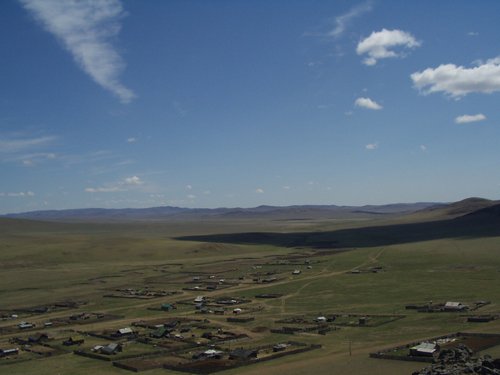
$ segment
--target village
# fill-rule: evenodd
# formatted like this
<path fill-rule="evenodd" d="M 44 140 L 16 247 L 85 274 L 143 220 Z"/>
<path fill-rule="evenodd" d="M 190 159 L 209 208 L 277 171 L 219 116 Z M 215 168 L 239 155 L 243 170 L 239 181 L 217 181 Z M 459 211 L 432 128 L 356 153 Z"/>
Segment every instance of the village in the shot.
<path fill-rule="evenodd" d="M 78 356 L 126 371 L 134 372 L 160 369 L 205 374 L 265 362 L 323 348 L 320 337 L 340 335 L 347 329 L 369 330 L 403 321 L 410 315 L 429 313 L 449 315 L 465 323 L 493 321 L 499 317 L 497 313 L 481 314 L 476 311 L 490 305 L 488 301 L 451 301 L 416 303 L 400 307 L 407 312 L 390 314 L 367 311 L 350 312 L 325 304 L 314 312 L 299 314 L 282 308 L 295 291 L 286 292 L 290 283 L 321 280 L 328 257 L 308 253 L 294 253 L 289 257 L 271 257 L 260 263 L 250 259 L 234 259 L 222 265 L 203 264 L 186 271 L 183 264 L 164 264 L 126 274 L 111 275 L 98 281 L 102 301 L 114 301 L 122 306 L 130 301 L 137 301 L 141 306 L 122 309 L 98 308 L 96 301 L 70 300 L 50 302 L 44 305 L 15 307 L 1 311 L 0 332 L 0 365 L 42 360 L 63 355 Z M 475 353 L 500 344 L 500 335 L 465 334 L 451 331 L 447 336 L 432 338 L 370 353 L 371 358 L 378 359 L 429 362 L 442 350 L 466 343 Z M 360 273 L 365 272 L 375 278 L 381 272 L 391 272 L 379 266 L 374 266 L 365 270 L 357 268 L 343 273 L 348 277 L 361 277 Z M 123 284 L 124 279 L 130 279 L 135 282 Z M 95 280 L 91 279 L 88 284 L 95 285 Z"/>

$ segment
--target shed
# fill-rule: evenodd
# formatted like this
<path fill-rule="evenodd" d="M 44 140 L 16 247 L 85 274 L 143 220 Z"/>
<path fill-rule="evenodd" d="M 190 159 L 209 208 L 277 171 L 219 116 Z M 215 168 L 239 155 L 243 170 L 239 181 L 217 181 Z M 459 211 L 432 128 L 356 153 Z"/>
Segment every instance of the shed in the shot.
<path fill-rule="evenodd" d="M 169 303 L 165 303 L 161 305 L 161 310 L 164 311 L 169 311 L 175 309 L 175 306 Z"/>
<path fill-rule="evenodd" d="M 29 342 L 34 343 L 40 343 L 46 341 L 50 340 L 49 339 L 48 335 L 45 333 L 39 333 L 34 335 L 33 335 L 28 338 Z"/>
<path fill-rule="evenodd" d="M 62 343 L 67 346 L 75 345 L 79 345 L 85 342 L 83 336 L 79 335 L 75 335 L 70 337 L 65 341 Z"/>
<path fill-rule="evenodd" d="M 231 351 L 229 355 L 229 359 L 238 360 L 248 360 L 253 358 L 257 358 L 258 352 L 258 350 L 251 350 L 240 348 L 232 351 Z"/>

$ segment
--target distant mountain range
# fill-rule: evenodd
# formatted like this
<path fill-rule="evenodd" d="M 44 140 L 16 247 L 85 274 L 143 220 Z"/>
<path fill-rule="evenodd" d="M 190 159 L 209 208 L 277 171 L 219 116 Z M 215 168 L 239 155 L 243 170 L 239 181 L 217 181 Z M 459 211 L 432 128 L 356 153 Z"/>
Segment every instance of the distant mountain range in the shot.
<path fill-rule="evenodd" d="M 109 209 L 97 208 L 57 210 L 35 211 L 3 215 L 2 217 L 49 221 L 103 221 L 170 220 L 217 219 L 248 219 L 263 218 L 281 220 L 297 220 L 339 218 L 359 218 L 383 215 L 406 214 L 433 207 L 438 208 L 443 204 L 424 202 L 422 203 L 353 206 L 319 205 L 273 206 L 260 206 L 253 208 L 216 208 L 212 209 L 202 208 L 184 208 L 167 206 L 135 209 L 130 208 L 122 209 Z"/>
<path fill-rule="evenodd" d="M 448 204 L 432 202 L 406 203 L 379 205 L 351 206 L 319 205 L 268 206 L 264 205 L 252 208 L 186 208 L 166 206 L 147 208 L 104 209 L 100 208 L 56 210 L 36 211 L 3 215 L 1 217 L 47 221 L 130 221 L 201 220 L 218 219 L 222 220 L 245 219 L 296 220 L 321 219 L 341 219 L 370 218 L 382 216 L 415 214 L 430 218 L 435 217 L 451 217 L 464 215 L 474 211 L 490 207 L 500 202 L 479 198 L 469 198 L 462 201 Z"/>

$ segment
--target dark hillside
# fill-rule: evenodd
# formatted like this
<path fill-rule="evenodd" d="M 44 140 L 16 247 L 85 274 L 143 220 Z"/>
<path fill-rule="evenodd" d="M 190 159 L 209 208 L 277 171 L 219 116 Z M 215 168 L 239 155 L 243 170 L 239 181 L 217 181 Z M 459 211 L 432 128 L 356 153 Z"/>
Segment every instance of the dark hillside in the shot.
<path fill-rule="evenodd" d="M 403 224 L 386 225 L 321 232 L 281 233 L 266 233 L 262 232 L 180 237 L 176 239 L 207 242 L 217 242 L 241 244 L 265 244 L 289 247 L 295 247 L 330 248 L 328 249 L 383 246 L 448 238 L 472 238 L 500 236 L 500 203 L 457 218 L 442 220 Z"/>

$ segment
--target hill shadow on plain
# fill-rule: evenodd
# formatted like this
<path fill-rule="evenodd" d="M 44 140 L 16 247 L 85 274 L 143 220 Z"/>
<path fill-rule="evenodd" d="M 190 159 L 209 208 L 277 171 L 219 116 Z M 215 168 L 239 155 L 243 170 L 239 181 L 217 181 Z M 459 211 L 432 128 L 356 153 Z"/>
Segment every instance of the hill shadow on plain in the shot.
<path fill-rule="evenodd" d="M 293 232 L 287 233 L 265 232 L 255 232 L 190 236 L 177 237 L 176 240 L 223 243 L 261 245 L 270 245 L 284 247 L 306 247 L 318 249 L 334 249 L 384 246 L 450 238 L 475 238 L 500 236 L 500 204 L 456 218 L 436 221 L 366 227 L 320 232 Z"/>

